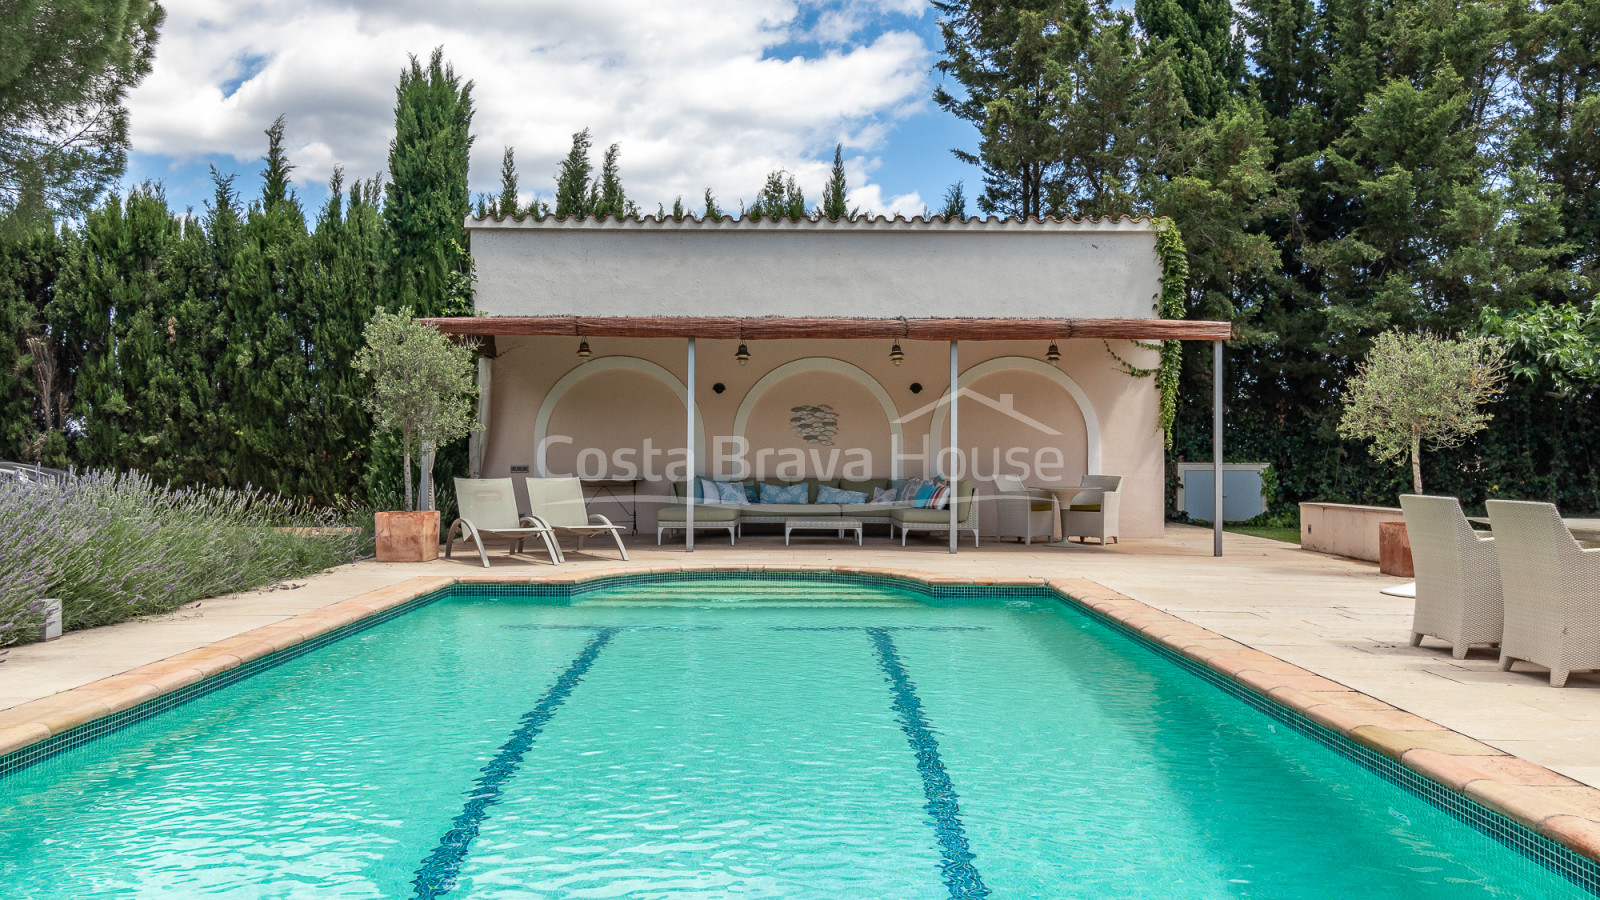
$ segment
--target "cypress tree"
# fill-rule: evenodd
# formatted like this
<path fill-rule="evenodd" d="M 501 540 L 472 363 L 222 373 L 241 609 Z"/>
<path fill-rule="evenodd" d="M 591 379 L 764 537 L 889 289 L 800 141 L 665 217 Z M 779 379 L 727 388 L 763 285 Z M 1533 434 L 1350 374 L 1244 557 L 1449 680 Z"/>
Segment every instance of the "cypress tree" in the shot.
<path fill-rule="evenodd" d="M 471 266 L 464 223 L 471 206 L 468 185 L 468 168 L 473 110 L 471 81 L 463 83 L 443 60 L 442 48 L 435 48 L 425 69 L 414 55 L 396 87 L 396 134 L 391 144 L 383 215 L 390 243 L 387 300 L 390 309 L 413 308 L 419 316 L 459 315 L 470 312 Z"/>
<path fill-rule="evenodd" d="M 305 333 L 308 316 L 299 287 L 307 224 L 297 197 L 287 187 L 291 168 L 283 149 L 283 124 L 281 119 L 266 131 L 268 142 L 260 200 L 251 204 L 244 220 L 240 242 L 223 296 L 229 331 L 223 371 L 228 382 L 236 445 L 232 464 L 233 480 L 287 493 L 297 490 L 308 463 L 293 433 L 307 413 L 308 385 Z"/>
<path fill-rule="evenodd" d="M 611 217 L 619 219 L 638 215 L 637 206 L 627 198 L 621 181 L 619 160 L 620 156 L 620 145 L 614 143 L 608 147 L 603 159 L 601 178 L 597 185 L 591 187 L 590 195 L 596 198 L 593 207 L 593 214 L 599 218 Z"/>
<path fill-rule="evenodd" d="M 307 463 L 301 482 L 301 493 L 323 502 L 355 493 L 359 485 L 354 474 L 365 470 L 369 457 L 370 418 L 360 401 L 367 388 L 351 364 L 362 343 L 362 330 L 378 305 L 384 278 L 383 228 L 378 202 L 381 190 L 377 182 L 354 181 L 345 200 L 342 171 L 336 168 L 329 184 L 329 198 L 306 245 L 303 292 L 307 316 L 304 322 L 311 389 L 296 438 Z"/>
<path fill-rule="evenodd" d="M 78 463 L 99 468 L 139 468 L 157 476 L 170 475 L 171 460 L 187 449 L 180 445 L 173 425 L 177 414 L 174 375 L 166 349 L 176 331 L 165 292 L 168 245 L 178 238 L 178 224 L 171 216 L 159 188 L 147 185 L 130 191 L 125 201 L 112 197 L 85 219 L 80 239 L 73 242 L 53 313 L 56 324 L 72 337 L 77 362 L 72 415 L 84 424 L 73 451 Z"/>
<path fill-rule="evenodd" d="M 0 458 L 61 467 L 67 463 L 65 434 L 71 394 L 70 371 L 65 365 L 56 335 L 48 329 L 46 317 L 63 261 L 63 243 L 52 230 L 36 229 L 0 243 L 0 371 L 14 373 L 12 378 L 0 379 Z"/>
<path fill-rule="evenodd" d="M 704 193 L 704 207 L 703 218 L 715 221 L 719 221 L 726 215 L 720 207 L 715 199 L 711 190 L 707 188 Z"/>
<path fill-rule="evenodd" d="M 1170 60 L 1192 115 L 1207 119 L 1217 114 L 1231 97 L 1238 95 L 1245 89 L 1246 68 L 1243 35 L 1236 25 L 1231 3 L 1227 0 L 1136 0 L 1134 8 L 1137 21 L 1150 43 L 1149 51 Z"/>
<path fill-rule="evenodd" d="M 1576 274 L 1582 281 L 1563 291 L 1546 294 L 1549 300 L 1566 303 L 1584 299 L 1600 282 L 1600 127 L 1600 4 L 1583 0 L 1542 0 L 1530 4 L 1528 15 L 1514 35 L 1519 76 L 1513 83 L 1520 103 L 1514 114 L 1509 160 L 1556 194 L 1557 215 L 1542 233 L 1527 236 L 1546 245 L 1563 247 L 1555 266 Z"/>
<path fill-rule="evenodd" d="M 836 221 L 842 218 L 853 218 L 859 214 L 859 209 L 850 209 L 847 204 L 847 181 L 842 156 L 842 144 L 836 144 L 835 152 L 829 180 L 824 189 L 822 201 L 818 209 L 819 215 L 832 221 Z"/>
<path fill-rule="evenodd" d="M 946 191 L 943 198 L 941 210 L 939 215 L 947 221 L 963 221 L 967 218 L 966 207 L 966 199 L 964 191 L 964 182 L 958 181 L 950 186 Z"/>
<path fill-rule="evenodd" d="M 525 210 L 519 203 L 518 188 L 518 177 L 515 164 L 513 147 L 507 146 L 504 151 L 501 169 L 501 188 L 498 197 L 484 210 L 489 215 L 499 218 L 516 217 L 522 215 Z"/>
<path fill-rule="evenodd" d="M 769 174 L 764 185 L 751 205 L 744 210 L 744 216 L 756 221 L 766 218 L 776 221 L 786 219 L 798 221 L 806 216 L 806 205 L 804 195 L 791 174 L 780 168 Z"/>
<path fill-rule="evenodd" d="M 589 129 L 585 129 L 573 135 L 571 148 L 559 167 L 556 177 L 556 203 L 554 214 L 559 218 L 575 217 L 582 218 L 592 214 L 594 204 L 590 181 L 592 169 L 589 154 L 592 145 Z"/>

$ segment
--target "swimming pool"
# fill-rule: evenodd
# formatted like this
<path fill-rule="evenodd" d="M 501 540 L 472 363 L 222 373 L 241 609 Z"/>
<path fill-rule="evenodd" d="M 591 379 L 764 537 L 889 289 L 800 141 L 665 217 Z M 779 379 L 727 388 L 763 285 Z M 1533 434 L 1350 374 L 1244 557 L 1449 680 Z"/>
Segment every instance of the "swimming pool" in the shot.
<path fill-rule="evenodd" d="M 1588 894 L 1540 864 L 1043 590 L 919 589 L 838 578 L 639 578 L 580 590 L 468 587 L 0 778 L 0 880 L 8 896 L 453 897 L 1115 898 L 1558 897 Z"/>

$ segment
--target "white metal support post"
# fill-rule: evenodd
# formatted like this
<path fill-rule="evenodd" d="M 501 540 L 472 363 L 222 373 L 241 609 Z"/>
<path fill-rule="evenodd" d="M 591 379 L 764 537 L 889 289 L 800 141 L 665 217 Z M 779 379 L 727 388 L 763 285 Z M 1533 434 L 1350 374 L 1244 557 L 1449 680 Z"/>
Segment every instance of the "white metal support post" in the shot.
<path fill-rule="evenodd" d="M 958 553 L 959 537 L 957 529 L 958 521 L 958 506 L 959 440 L 958 421 L 957 417 L 959 390 L 958 341 L 951 341 L 949 347 L 950 408 L 949 413 L 949 469 L 946 473 L 949 484 L 949 553 L 954 554 Z"/>
<path fill-rule="evenodd" d="M 695 358 L 696 342 L 691 336 L 687 342 L 686 413 L 686 448 L 685 497 L 686 506 L 685 523 L 685 552 L 694 552 L 695 508 L 695 399 Z"/>
<path fill-rule="evenodd" d="M 1214 532 L 1214 557 L 1223 556 L 1223 381 L 1223 341 L 1217 339 L 1213 344 L 1213 378 L 1214 384 L 1213 449 L 1214 501 L 1213 528 Z"/>

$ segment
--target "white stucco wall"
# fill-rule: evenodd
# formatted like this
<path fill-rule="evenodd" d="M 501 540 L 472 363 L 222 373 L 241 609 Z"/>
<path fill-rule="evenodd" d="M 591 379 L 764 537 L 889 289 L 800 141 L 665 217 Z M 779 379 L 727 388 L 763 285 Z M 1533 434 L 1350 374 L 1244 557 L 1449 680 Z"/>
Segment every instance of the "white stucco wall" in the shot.
<path fill-rule="evenodd" d="M 930 472 L 928 456 L 944 445 L 945 418 L 931 408 L 948 389 L 948 344 L 904 341 L 905 363 L 896 367 L 888 360 L 890 341 L 787 340 L 750 342 L 751 363 L 740 367 L 735 360 L 736 341 L 697 341 L 696 404 L 707 441 L 739 435 L 739 410 L 746 407 L 743 431 L 753 463 L 760 451 L 796 448 L 822 455 L 805 463 L 809 475 L 831 450 L 867 450 L 873 477 L 888 477 L 897 464 L 905 476 Z M 580 365 L 574 337 L 499 337 L 483 476 L 501 478 L 520 465 L 539 475 L 537 419 L 554 386 L 564 384 L 560 399 L 547 411 L 546 434 L 572 438 L 548 448 L 546 474 L 616 475 L 596 469 L 576 473 L 580 453 L 591 448 L 590 467 L 626 448 L 635 462 L 649 449 L 659 452 L 657 469 L 685 447 L 684 406 L 666 377 L 681 387 L 686 371 L 686 342 L 678 339 L 589 338 L 594 358 Z M 960 347 L 960 370 L 984 373 L 964 384 L 995 403 L 962 399 L 960 446 L 975 459 L 979 482 L 998 471 L 1028 475 L 1029 483 L 1072 485 L 1091 468 L 1085 417 L 1069 391 L 1041 371 L 1046 342 L 966 342 Z M 1071 380 L 1091 406 L 1099 436 L 1099 472 L 1124 475 L 1121 530 L 1125 537 L 1160 537 L 1164 515 L 1164 451 L 1158 421 L 1159 397 L 1153 380 L 1123 374 L 1100 340 L 1062 341 L 1058 373 Z M 796 441 L 787 424 L 791 404 L 832 404 L 840 417 L 838 443 L 827 448 Z M 669 487 L 660 481 L 640 488 L 649 499 L 641 505 L 640 532 L 653 532 L 654 514 Z M 901 459 L 889 459 L 885 397 L 902 424 Z M 1156 353 L 1114 340 L 1110 349 L 1138 366 L 1155 366 Z M 1022 474 L 1006 461 L 1007 449 L 1023 449 L 1017 459 L 1061 464 Z M 593 511 L 619 517 L 619 508 L 602 502 Z M 786 364 L 793 372 L 774 381 L 765 377 Z M 993 512 L 984 512 L 982 530 L 993 532 Z M 1038 426 L 995 409 L 1011 408 Z M 703 471 L 707 448 L 697 452 Z"/>
<path fill-rule="evenodd" d="M 565 220 L 467 221 L 476 269 L 476 309 L 482 315 L 903 317 L 1153 318 L 1161 272 L 1149 221 L 1031 222 L 974 219 L 964 223 L 865 219 L 854 222 L 686 222 Z"/>

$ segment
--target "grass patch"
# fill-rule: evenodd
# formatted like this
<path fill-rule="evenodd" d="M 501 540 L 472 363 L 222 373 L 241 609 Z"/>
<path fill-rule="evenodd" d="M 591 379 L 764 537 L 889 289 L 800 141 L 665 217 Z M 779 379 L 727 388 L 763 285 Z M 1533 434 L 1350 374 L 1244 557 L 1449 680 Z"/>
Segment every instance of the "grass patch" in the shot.
<path fill-rule="evenodd" d="M 1299 527 L 1281 526 L 1225 525 L 1223 531 L 1270 539 L 1288 543 L 1298 546 L 1300 542 L 1300 532 Z"/>

